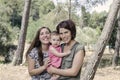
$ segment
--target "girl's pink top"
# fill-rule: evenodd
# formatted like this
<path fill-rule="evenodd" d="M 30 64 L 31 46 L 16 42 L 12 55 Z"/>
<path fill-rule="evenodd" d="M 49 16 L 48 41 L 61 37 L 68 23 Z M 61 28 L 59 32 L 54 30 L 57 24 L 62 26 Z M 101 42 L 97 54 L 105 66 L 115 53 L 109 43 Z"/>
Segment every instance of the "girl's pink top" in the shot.
<path fill-rule="evenodd" d="M 51 53 L 49 49 L 49 53 L 48 51 L 49 55 L 49 56 L 51 63 L 49 64 L 57 68 L 60 67 L 62 59 L 61 57 L 58 57 Z M 57 51 L 61 53 L 61 47 L 60 46 L 56 47 L 55 47 L 51 45 L 50 46 L 49 48 L 52 47 L 56 49 Z"/>

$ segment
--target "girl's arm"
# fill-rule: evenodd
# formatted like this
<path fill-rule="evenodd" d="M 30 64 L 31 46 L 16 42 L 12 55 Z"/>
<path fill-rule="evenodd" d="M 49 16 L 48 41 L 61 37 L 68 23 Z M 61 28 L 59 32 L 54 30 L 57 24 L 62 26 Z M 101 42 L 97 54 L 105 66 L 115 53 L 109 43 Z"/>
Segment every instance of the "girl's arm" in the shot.
<path fill-rule="evenodd" d="M 47 68 L 49 61 L 50 60 L 46 59 L 44 65 L 39 67 L 39 68 L 36 69 L 34 68 L 35 64 L 35 60 L 33 59 L 29 56 L 28 57 L 28 69 L 29 73 L 31 76 L 40 74 L 41 73 Z"/>
<path fill-rule="evenodd" d="M 64 53 L 58 52 L 55 48 L 51 46 L 49 50 L 50 50 L 50 52 L 56 56 L 61 57 L 65 56 L 70 54 L 70 51 L 68 51 Z"/>
<path fill-rule="evenodd" d="M 48 72 L 53 73 L 60 75 L 67 76 L 76 76 L 77 75 L 79 71 L 82 66 L 84 58 L 84 54 L 85 54 L 83 50 L 81 50 L 77 52 L 73 60 L 72 67 L 68 69 L 58 69 L 51 66 L 48 71 Z"/>

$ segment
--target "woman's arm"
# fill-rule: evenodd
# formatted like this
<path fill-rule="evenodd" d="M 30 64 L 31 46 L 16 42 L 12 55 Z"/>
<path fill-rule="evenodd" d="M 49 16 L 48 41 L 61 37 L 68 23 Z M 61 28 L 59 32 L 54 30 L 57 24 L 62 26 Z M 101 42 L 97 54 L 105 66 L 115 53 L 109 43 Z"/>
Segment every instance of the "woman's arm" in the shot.
<path fill-rule="evenodd" d="M 47 68 L 49 61 L 47 58 L 43 66 L 40 66 L 40 67 L 36 69 L 34 68 L 35 64 L 35 60 L 33 59 L 29 56 L 28 57 L 28 69 L 29 73 L 31 76 L 36 75 L 41 73 Z"/>
<path fill-rule="evenodd" d="M 84 58 L 84 53 L 85 55 L 84 50 L 81 50 L 77 52 L 73 60 L 72 67 L 68 69 L 57 69 L 53 67 L 50 67 L 49 71 L 48 69 L 48 72 L 53 73 L 60 75 L 67 76 L 76 76 L 77 75 L 79 71 L 82 66 Z"/>
<path fill-rule="evenodd" d="M 51 53 L 58 57 L 62 57 L 70 54 L 70 51 L 68 51 L 63 53 L 59 52 L 54 48 L 51 46 L 50 49 L 49 49 Z"/>

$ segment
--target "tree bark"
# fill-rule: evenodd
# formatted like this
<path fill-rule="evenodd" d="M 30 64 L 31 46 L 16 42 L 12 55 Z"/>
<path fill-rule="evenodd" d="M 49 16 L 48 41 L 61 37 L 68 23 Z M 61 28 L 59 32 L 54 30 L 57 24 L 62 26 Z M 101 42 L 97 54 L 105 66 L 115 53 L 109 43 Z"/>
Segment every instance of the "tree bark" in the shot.
<path fill-rule="evenodd" d="M 69 13 L 69 19 L 71 19 L 71 0 L 69 0 L 69 5 L 68 9 Z"/>
<path fill-rule="evenodd" d="M 18 65 L 22 63 L 22 58 L 24 50 L 25 43 L 26 37 L 26 35 L 28 23 L 30 10 L 31 0 L 25 0 L 25 4 L 24 9 L 22 20 L 21 29 L 19 38 L 17 50 L 16 50 L 12 63 L 12 65 Z"/>
<path fill-rule="evenodd" d="M 119 8 L 119 12 L 118 15 L 119 13 L 118 17 L 118 21 L 117 19 L 118 26 L 116 38 L 115 46 L 115 50 L 112 62 L 112 66 L 115 67 L 118 65 L 119 54 L 120 42 L 120 10 Z"/>
<path fill-rule="evenodd" d="M 105 47 L 109 40 L 113 29 L 114 22 L 116 18 L 120 5 L 120 0 L 114 0 L 112 5 L 110 9 L 110 12 L 109 13 L 105 24 L 101 35 L 98 40 L 95 46 L 94 54 L 93 54 L 88 62 L 87 66 L 86 67 L 83 75 L 81 80 L 93 80 L 94 78 L 94 76 L 96 72 L 98 66 L 100 62 L 100 60 L 103 54 Z"/>
<path fill-rule="evenodd" d="M 85 16 L 88 14 L 86 14 L 86 10 L 85 6 L 81 6 L 81 15 L 82 19 L 81 24 L 81 28 L 86 27 L 88 23 L 86 22 L 88 22 Z"/>

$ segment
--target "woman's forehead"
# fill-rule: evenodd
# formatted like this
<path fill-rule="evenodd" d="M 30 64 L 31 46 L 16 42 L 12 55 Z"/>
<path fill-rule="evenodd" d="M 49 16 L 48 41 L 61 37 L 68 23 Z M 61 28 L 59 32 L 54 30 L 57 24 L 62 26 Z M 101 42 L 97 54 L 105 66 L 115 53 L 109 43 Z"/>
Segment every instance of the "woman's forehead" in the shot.
<path fill-rule="evenodd" d="M 46 28 L 44 28 L 39 32 L 44 32 L 48 31 L 48 32 L 50 31 Z"/>
<path fill-rule="evenodd" d="M 64 28 L 60 28 L 59 31 L 62 32 L 69 31 L 69 30 Z"/>

